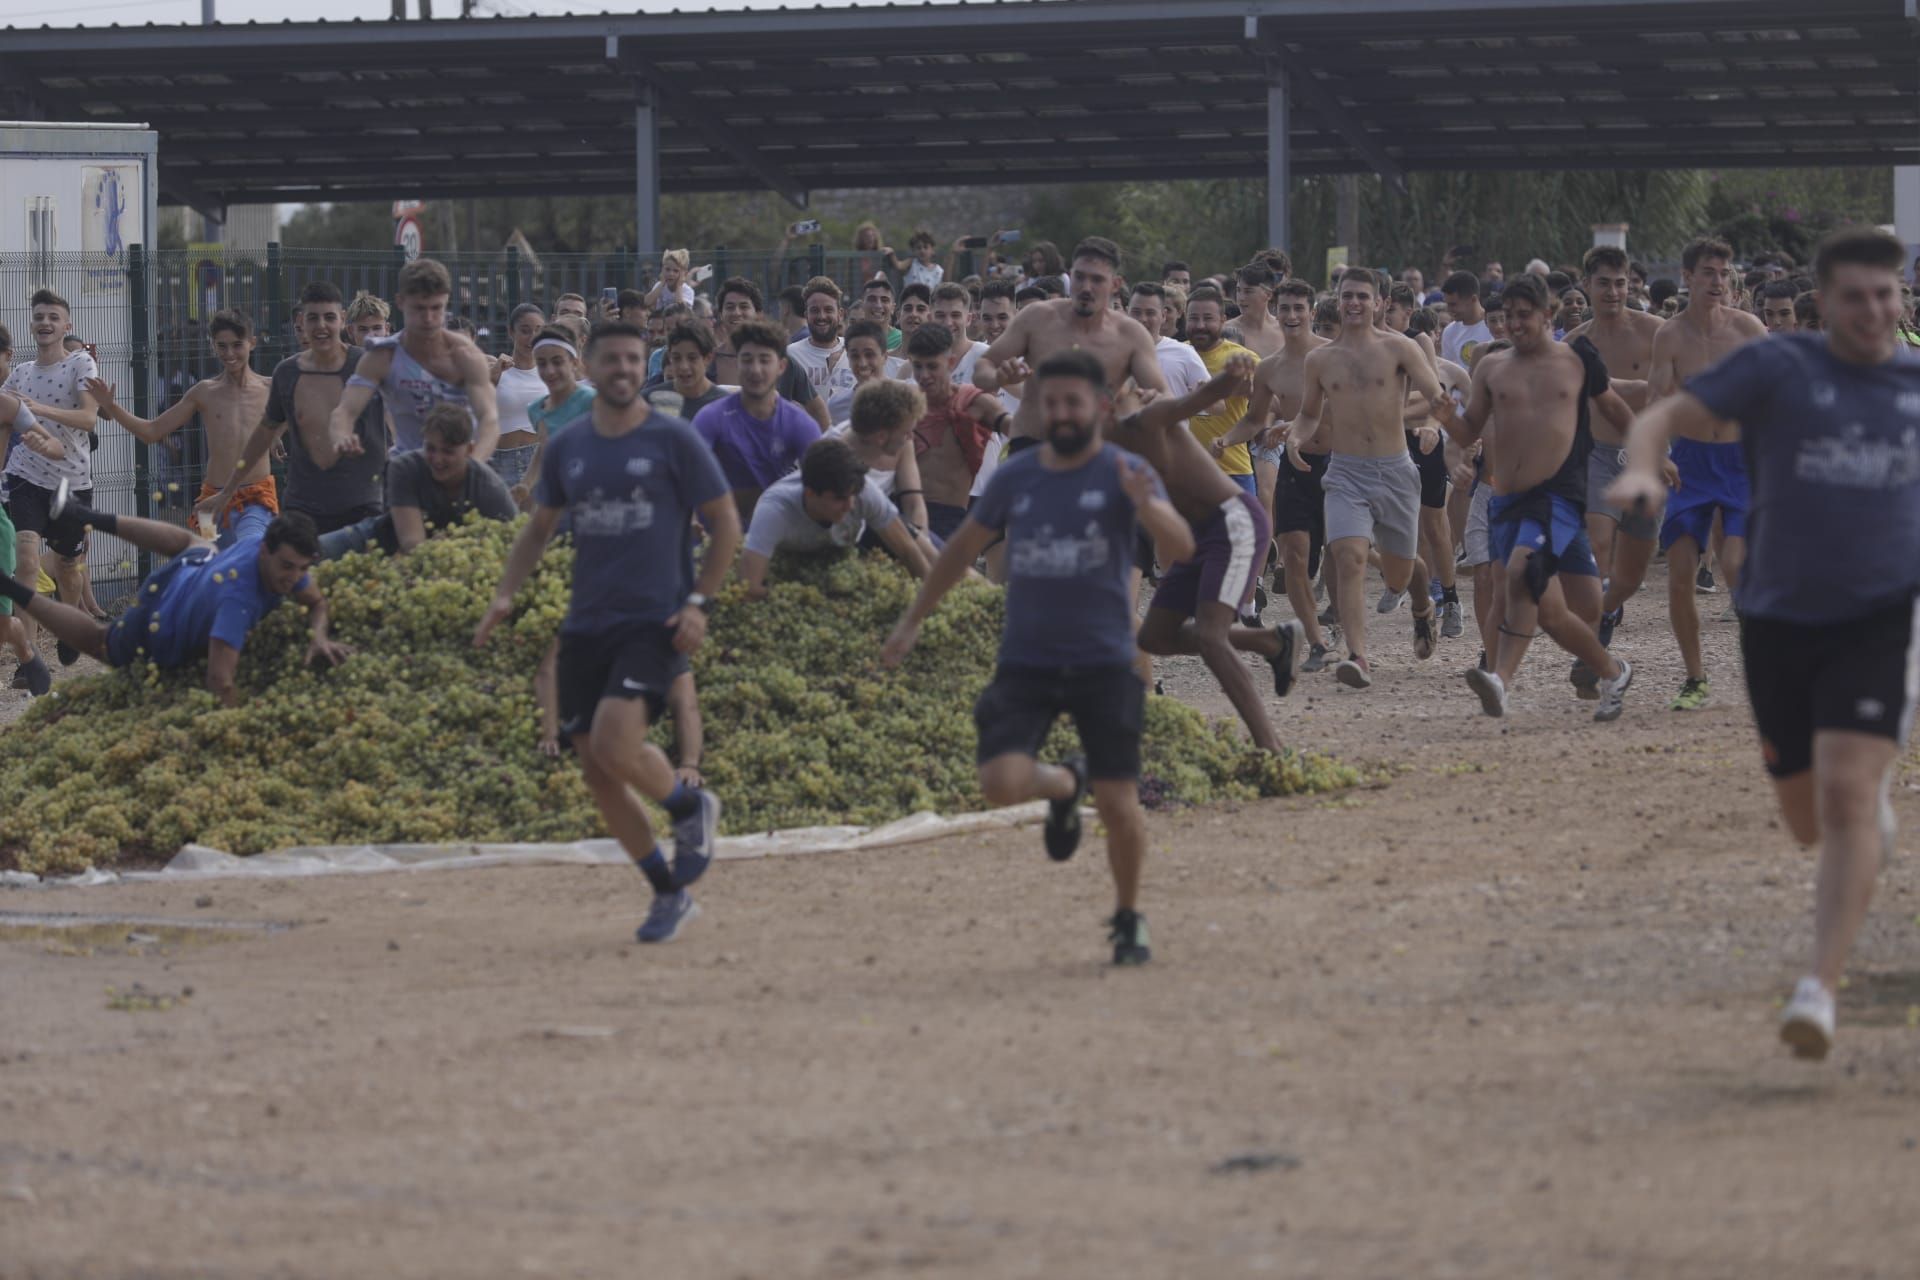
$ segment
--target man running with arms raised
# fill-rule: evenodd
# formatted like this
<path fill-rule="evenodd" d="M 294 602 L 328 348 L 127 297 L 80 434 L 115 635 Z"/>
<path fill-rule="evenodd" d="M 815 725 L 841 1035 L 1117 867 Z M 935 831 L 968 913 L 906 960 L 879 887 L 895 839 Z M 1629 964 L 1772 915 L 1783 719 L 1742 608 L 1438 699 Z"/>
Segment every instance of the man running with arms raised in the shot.
<path fill-rule="evenodd" d="M 1505 573 L 1504 612 L 1491 671 L 1475 667 L 1465 676 L 1489 716 L 1505 715 L 1508 689 L 1538 625 L 1566 650 L 1601 674 L 1597 721 L 1618 719 L 1632 668 L 1605 652 L 1587 618 L 1598 618 L 1601 589 L 1583 521 L 1591 447 L 1590 400 L 1623 431 L 1633 418 L 1624 401 L 1611 389 L 1606 368 L 1590 344 L 1553 342 L 1547 290 L 1537 277 L 1527 274 L 1508 286 L 1504 295 L 1511 348 L 1478 361 L 1464 422 L 1453 434 L 1462 448 L 1471 449 L 1492 416 L 1500 424 L 1487 446 L 1487 479 L 1493 489 L 1488 511 L 1491 563 Z"/>
<path fill-rule="evenodd" d="M 1717 552 L 1729 582 L 1737 583 L 1744 554 L 1748 487 L 1737 424 L 1681 418 L 1670 452 L 1679 482 L 1669 498 L 1658 542 L 1667 552 L 1670 622 L 1685 665 L 1686 680 L 1671 706 L 1675 711 L 1703 708 L 1710 696 L 1701 647 L 1695 585 L 1697 571 L 1710 546 L 1716 512 L 1720 517 L 1723 540 Z M 1715 365 L 1739 347 L 1765 335 L 1765 328 L 1755 316 L 1732 306 L 1732 249 L 1721 240 L 1699 239 L 1687 246 L 1681 259 L 1689 295 L 1687 307 L 1655 334 L 1649 384 L 1649 402 L 1677 392 L 1687 379 Z"/>
<path fill-rule="evenodd" d="M 1154 341 L 1137 321 L 1111 308 L 1111 297 L 1121 262 L 1119 248 L 1104 238 L 1089 237 L 1076 248 L 1071 265 L 1072 296 L 1033 304 L 1018 311 L 1007 331 L 976 360 L 974 383 L 986 391 L 998 391 L 1003 383 L 1018 383 L 1027 368 L 1064 351 L 1084 350 L 1099 360 L 1108 387 L 1118 387 L 1130 377 L 1140 389 L 1164 393 L 1168 388 L 1156 356 Z M 1010 431 L 1009 456 L 1041 443 L 1047 430 L 1036 397 L 1030 394 L 1022 398 Z"/>
<path fill-rule="evenodd" d="M 1369 544 L 1378 549 L 1387 590 L 1412 594 L 1415 653 L 1420 660 L 1431 658 L 1436 642 L 1436 609 L 1430 596 L 1428 570 L 1417 554 L 1421 481 L 1401 419 L 1410 388 L 1425 398 L 1436 421 L 1454 423 L 1454 410 L 1423 350 L 1408 338 L 1376 327 L 1378 287 L 1372 270 L 1349 268 L 1340 282 L 1340 335 L 1306 356 L 1301 413 L 1288 429 L 1287 460 L 1298 471 L 1311 471 L 1310 453 L 1332 452 L 1324 478 L 1326 532 L 1339 580 L 1335 598 L 1349 657 L 1335 668 L 1336 677 L 1351 688 L 1366 689 L 1373 681 L 1366 648 L 1364 582 Z M 1417 447 L 1428 452 L 1440 448 L 1439 430 L 1429 425 L 1416 431 Z"/>
<path fill-rule="evenodd" d="M 716 459 L 690 423 L 652 411 L 639 393 L 646 378 L 647 350 L 644 330 L 621 322 L 596 328 L 587 348 L 587 371 L 597 393 L 589 421 L 549 438 L 533 511 L 509 555 L 495 597 L 474 633 L 476 648 L 513 612 L 513 597 L 531 575 L 563 515 L 569 517 L 576 549 L 569 613 L 561 629 L 558 674 L 560 726 L 581 759 L 583 775 L 608 828 L 647 878 L 657 895 L 636 937 L 644 943 L 668 942 L 699 911 L 686 889 L 704 873 L 712 857 L 721 808 L 718 797 L 678 780 L 669 757 L 647 739 L 650 727 L 666 706 L 669 690 L 705 637 L 708 610 L 742 540 L 739 515 Z M 671 867 L 661 852 L 636 791 L 662 804 L 673 822 L 676 849 Z M 696 582 L 692 555 L 695 514 L 708 531 L 709 545 Z M 776 332 L 764 340 L 782 353 L 785 345 Z"/>
<path fill-rule="evenodd" d="M 453 285 L 445 266 L 423 257 L 405 265 L 398 274 L 398 301 L 405 325 L 398 336 L 368 339 L 366 351 L 329 419 L 336 454 L 350 457 L 364 450 L 355 425 L 374 394 L 379 393 L 395 429 L 394 452 L 403 453 L 421 448 L 425 417 L 438 403 L 466 404 L 476 420 L 474 461 L 489 461 L 500 437 L 491 364 L 470 338 L 448 329 L 447 309 Z"/>
<path fill-rule="evenodd" d="M 1834 1040 L 1834 996 L 1896 830 L 1888 794 L 1913 718 L 1920 677 L 1916 600 L 1920 598 L 1920 354 L 1904 347 L 1899 335 L 1901 243 L 1878 230 L 1849 229 L 1830 236 L 1816 252 L 1814 269 L 1825 332 L 1795 334 L 1740 349 L 1691 379 L 1635 422 L 1628 471 L 1613 488 L 1619 504 L 1658 504 L 1665 492 L 1657 467 L 1669 438 L 1705 439 L 1736 423 L 1751 474 L 1751 554 L 1737 583 L 1743 659 L 1764 761 L 1789 830 L 1802 844 L 1821 846 L 1816 893 L 1813 965 L 1785 1010 L 1779 1034 L 1801 1058 L 1823 1059 Z"/>
<path fill-rule="evenodd" d="M 225 310 L 215 313 L 207 323 L 208 338 L 222 373 L 192 385 L 184 396 L 153 420 L 141 419 L 116 403 L 112 386 L 95 377 L 85 384 L 104 414 L 145 444 L 158 445 L 198 417 L 203 424 L 209 459 L 196 502 L 201 504 L 223 492 L 227 500 L 217 508 L 196 508 L 220 531 L 223 544 L 230 539 L 236 516 L 251 506 L 274 516 L 280 509 L 276 485 L 263 450 L 243 471 L 239 464 L 251 433 L 263 419 L 271 388 L 271 380 L 254 372 L 250 365 L 254 344 L 250 321 L 240 312 Z"/>
<path fill-rule="evenodd" d="M 1145 689 L 1136 671 L 1132 596 L 1129 584 L 1136 528 L 1146 529 L 1162 562 L 1183 561 L 1195 550 L 1187 524 L 1163 496 L 1159 480 L 1142 460 L 1102 440 L 1102 424 L 1112 411 L 1104 363 L 1091 352 L 1064 352 L 1042 361 L 1022 404 L 1045 414 L 1045 444 L 1002 463 L 883 647 L 882 662 L 897 668 L 911 651 L 923 621 L 1000 533 L 1009 545 L 1005 625 L 996 675 L 976 704 L 978 782 L 988 803 L 1003 806 L 1043 797 L 1051 803 L 1044 840 L 1050 858 L 1065 862 L 1077 849 L 1081 833 L 1080 802 L 1089 782 L 1106 837 L 1118 904 L 1109 925 L 1115 965 L 1143 964 L 1151 954 L 1146 924 L 1136 905 L 1147 834 L 1137 791 Z M 1085 754 L 1062 765 L 1041 764 L 1035 757 L 1062 713 L 1072 716 Z"/>

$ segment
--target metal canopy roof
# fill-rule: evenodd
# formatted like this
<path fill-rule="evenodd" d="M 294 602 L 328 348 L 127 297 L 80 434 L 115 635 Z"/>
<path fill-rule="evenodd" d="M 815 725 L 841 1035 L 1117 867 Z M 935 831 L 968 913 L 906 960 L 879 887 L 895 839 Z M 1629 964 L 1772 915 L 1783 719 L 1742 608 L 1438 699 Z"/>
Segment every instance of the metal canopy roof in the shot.
<path fill-rule="evenodd" d="M 1258 175 L 1268 172 L 1269 87 L 1285 87 L 1292 174 L 1373 171 L 1920 164 L 1920 0 L 1469 0 L 1015 0 L 1007 3 L 483 20 L 13 29 L 0 32 L 0 113 L 79 121 L 148 121 L 160 131 L 163 197 L 204 207 L 255 202 L 429 196 L 633 192 L 637 108 L 650 101 L 659 121 L 659 183 L 668 192 L 772 188 L 800 200 L 808 189 Z"/>

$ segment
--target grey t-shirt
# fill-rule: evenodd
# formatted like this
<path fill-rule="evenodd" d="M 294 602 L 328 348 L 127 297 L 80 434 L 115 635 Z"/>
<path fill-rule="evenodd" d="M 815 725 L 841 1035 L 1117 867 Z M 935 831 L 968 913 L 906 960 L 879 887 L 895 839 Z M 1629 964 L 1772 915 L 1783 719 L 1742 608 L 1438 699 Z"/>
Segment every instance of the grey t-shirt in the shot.
<path fill-rule="evenodd" d="M 263 416 L 270 425 L 292 425 L 285 437 L 288 453 L 288 491 L 283 506 L 326 520 L 378 511 L 382 502 L 382 482 L 387 469 L 388 438 L 381 398 L 376 394 L 356 421 L 355 430 L 363 448 L 362 455 L 339 458 L 331 469 L 318 466 L 303 441 L 297 415 L 330 414 L 364 353 L 359 347 L 347 347 L 345 364 L 338 370 L 302 370 L 298 355 L 281 361 L 272 372 L 269 399 Z M 307 426 L 324 428 L 324 422 L 308 421 Z"/>
<path fill-rule="evenodd" d="M 386 492 L 389 511 L 380 518 L 374 537 L 389 554 L 398 553 L 399 546 L 391 512 L 393 508 L 406 507 L 418 509 L 429 534 L 461 520 L 471 510 L 478 510 L 485 519 L 511 520 L 519 513 L 506 484 L 490 465 L 470 462 L 465 483 L 458 494 L 449 494 L 431 474 L 424 453 L 415 451 L 394 456 L 387 465 Z"/>
<path fill-rule="evenodd" d="M 745 549 L 770 557 L 778 550 L 805 552 L 850 547 L 857 543 L 865 528 L 886 529 L 896 518 L 896 510 L 881 490 L 869 477 L 846 517 L 832 525 L 823 525 L 804 511 L 802 478 L 795 472 L 782 478 L 764 490 L 755 509 L 745 541 Z"/>

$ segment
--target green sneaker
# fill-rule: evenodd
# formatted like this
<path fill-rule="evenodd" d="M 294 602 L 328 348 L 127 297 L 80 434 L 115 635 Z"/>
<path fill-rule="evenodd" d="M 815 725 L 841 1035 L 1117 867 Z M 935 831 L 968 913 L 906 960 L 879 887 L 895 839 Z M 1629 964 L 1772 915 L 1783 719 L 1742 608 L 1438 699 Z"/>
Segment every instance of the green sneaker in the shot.
<path fill-rule="evenodd" d="M 1110 920 L 1110 940 L 1113 945 L 1113 963 L 1117 966 L 1139 965 L 1147 963 L 1152 958 L 1145 918 L 1133 910 L 1119 910 Z"/>
<path fill-rule="evenodd" d="M 1710 691 L 1708 681 L 1704 678 L 1693 678 L 1689 677 L 1684 683 L 1679 693 L 1671 704 L 1670 710 L 1685 711 L 1701 709 L 1708 702 Z"/>

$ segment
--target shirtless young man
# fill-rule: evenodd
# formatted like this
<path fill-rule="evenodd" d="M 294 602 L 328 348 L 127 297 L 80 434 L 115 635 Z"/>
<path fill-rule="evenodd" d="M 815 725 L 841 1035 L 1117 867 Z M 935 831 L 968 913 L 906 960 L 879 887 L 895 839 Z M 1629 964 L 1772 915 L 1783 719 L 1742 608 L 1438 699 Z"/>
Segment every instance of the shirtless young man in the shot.
<path fill-rule="evenodd" d="M 971 493 L 992 435 L 1004 432 L 1011 418 L 997 397 L 972 385 L 956 386 L 951 379 L 964 353 L 956 348 L 955 335 L 945 325 L 930 321 L 917 327 L 903 344 L 915 381 L 925 397 L 926 410 L 914 428 L 914 445 L 927 510 L 928 530 L 943 543 L 951 539 L 966 517 Z"/>
<path fill-rule="evenodd" d="M 1109 386 L 1118 387 L 1130 377 L 1141 390 L 1163 393 L 1168 389 L 1149 333 L 1137 321 L 1112 309 L 1111 300 L 1121 262 L 1119 249 L 1109 240 L 1090 236 L 1075 248 L 1071 266 L 1072 293 L 1068 297 L 1030 304 L 1019 310 L 1005 332 L 976 360 L 973 384 L 991 393 L 1026 379 L 1030 369 L 1054 354 L 1076 349 L 1087 351 L 1101 361 Z M 1008 457 L 1043 443 L 1047 428 L 1036 398 L 1022 398 L 1010 429 Z"/>
<path fill-rule="evenodd" d="M 1670 621 L 1686 668 L 1686 680 L 1671 706 L 1676 711 L 1702 708 L 1710 696 L 1701 649 L 1695 583 L 1698 567 L 1710 544 L 1715 515 L 1719 515 L 1724 536 L 1718 554 L 1728 581 L 1736 586 L 1744 554 L 1749 491 L 1737 423 L 1716 420 L 1705 424 L 1687 421 L 1677 431 L 1670 451 L 1679 482 L 1669 498 L 1659 540 L 1668 555 Z M 1681 257 L 1689 298 L 1686 308 L 1655 334 L 1649 380 L 1649 403 L 1679 392 L 1687 379 L 1713 366 L 1745 344 L 1766 335 L 1761 320 L 1732 306 L 1732 250 L 1724 241 L 1701 238 L 1688 245 Z"/>
<path fill-rule="evenodd" d="M 1279 280 L 1267 263 L 1256 261 L 1238 269 L 1235 274 L 1235 300 L 1240 310 L 1236 322 L 1240 331 L 1239 343 L 1263 359 L 1277 354 L 1286 340 L 1272 312 L 1272 305 Z"/>
<path fill-rule="evenodd" d="M 114 387 L 95 377 L 85 384 L 105 415 L 147 445 L 158 445 L 197 417 L 204 423 L 208 460 L 196 504 L 222 492 L 215 479 L 233 476 L 239 483 L 227 485 L 227 503 L 207 510 L 208 523 L 218 530 L 222 547 L 231 542 L 235 519 L 249 507 L 259 508 L 271 517 L 280 511 L 276 485 L 264 454 L 242 473 L 235 470 L 251 431 L 261 421 L 269 396 L 270 380 L 252 370 L 250 360 L 255 343 L 249 319 L 241 312 L 223 309 L 208 320 L 207 335 L 222 372 L 191 387 L 182 398 L 155 419 L 141 419 L 114 401 Z"/>
<path fill-rule="evenodd" d="M 473 461 L 490 460 L 500 436 L 490 361 L 468 337 L 449 330 L 446 311 L 453 287 L 446 267 L 431 259 L 420 258 L 403 266 L 398 275 L 397 295 L 405 326 L 397 337 L 369 339 L 368 349 L 329 418 L 336 452 L 349 458 L 364 451 L 355 429 L 358 418 L 378 391 L 395 428 L 394 453 L 404 453 L 422 448 L 425 416 L 439 403 L 465 403 L 476 420 Z"/>
<path fill-rule="evenodd" d="M 1369 545 L 1377 548 L 1387 589 L 1412 593 L 1415 656 L 1430 659 L 1436 645 L 1435 608 L 1428 592 L 1429 572 L 1418 556 L 1420 473 L 1409 452 L 1402 421 L 1409 385 L 1426 398 L 1431 411 L 1442 424 L 1455 421 L 1454 409 L 1425 354 L 1409 338 L 1377 328 L 1378 284 L 1372 271 L 1348 269 L 1339 289 L 1340 330 L 1337 338 L 1306 356 L 1301 412 L 1287 430 L 1287 459 L 1294 469 L 1310 471 L 1309 453 L 1332 452 L 1324 480 L 1327 535 L 1339 581 L 1336 607 L 1350 656 L 1334 669 L 1341 683 L 1360 690 L 1372 685 L 1372 672 L 1366 649 L 1364 583 Z M 1428 425 L 1417 433 L 1419 449 L 1430 452 L 1440 447 L 1439 431 Z"/>
<path fill-rule="evenodd" d="M 362 451 L 346 458 L 334 447 L 329 420 L 364 352 L 342 340 L 348 323 L 339 290 L 329 282 L 315 280 L 302 291 L 298 312 L 307 344 L 300 353 L 281 362 L 273 371 L 265 410 L 257 419 L 222 489 L 196 503 L 196 512 L 227 511 L 250 477 L 262 469 L 275 442 L 288 440 L 288 480 L 283 509 L 305 513 L 321 535 L 381 515 L 388 443 L 384 408 L 376 399 L 361 413 L 356 430 Z M 222 472 L 210 462 L 207 478 L 208 488 Z"/>
<path fill-rule="evenodd" d="M 1605 652 L 1587 619 L 1598 615 L 1600 583 L 1582 518 L 1587 489 L 1587 455 L 1592 447 L 1590 400 L 1622 431 L 1632 422 L 1632 412 L 1609 384 L 1607 370 L 1590 344 L 1566 345 L 1553 342 L 1547 289 L 1535 276 L 1523 276 L 1504 291 L 1512 349 L 1485 358 L 1474 371 L 1471 398 L 1455 440 L 1470 449 L 1494 414 L 1500 427 L 1487 449 L 1487 475 L 1493 494 L 1488 507 L 1491 562 L 1505 574 L 1504 611 L 1491 671 L 1475 667 L 1466 677 L 1489 716 L 1505 715 L 1509 687 L 1538 625 L 1568 652 L 1600 674 L 1597 721 L 1618 719 L 1631 678 L 1631 666 Z"/>
<path fill-rule="evenodd" d="M 1226 474 L 1184 423 L 1224 399 L 1243 395 L 1256 366 L 1250 354 L 1229 356 L 1218 374 L 1184 398 L 1163 397 L 1137 411 L 1128 392 L 1116 400 L 1117 421 L 1109 434 L 1113 442 L 1146 458 L 1162 478 L 1168 499 L 1193 530 L 1194 554 L 1165 569 L 1137 636 L 1140 649 L 1150 655 L 1197 654 L 1203 658 L 1261 749 L 1276 752 L 1282 748 L 1239 652 L 1253 652 L 1269 661 L 1276 696 L 1288 694 L 1305 649 L 1305 632 L 1297 621 L 1263 629 L 1236 624 L 1263 569 L 1271 528 L 1256 500 Z"/>
<path fill-rule="evenodd" d="M 1278 287 L 1276 307 L 1284 346 L 1257 366 L 1245 416 L 1225 437 L 1230 443 L 1251 442 L 1262 501 L 1270 512 L 1278 544 L 1286 593 L 1308 641 L 1309 653 L 1301 668 L 1305 673 L 1324 670 L 1328 662 L 1328 637 L 1318 620 L 1313 586 L 1325 540 L 1325 504 L 1321 485 L 1330 455 L 1319 453 L 1309 455 L 1310 470 L 1303 472 L 1285 463 L 1285 428 L 1270 425 L 1277 419 L 1283 424 L 1298 417 L 1304 398 L 1306 357 L 1328 341 L 1310 331 L 1314 299 L 1311 285 L 1291 279 Z M 1328 586 L 1333 589 L 1338 575 L 1328 575 Z"/>
<path fill-rule="evenodd" d="M 1607 500 L 1605 494 L 1624 465 L 1624 437 L 1605 419 L 1593 423 L 1594 447 L 1589 461 L 1586 526 L 1593 554 L 1606 587 L 1601 632 L 1603 643 L 1610 641 L 1621 604 L 1639 590 L 1653 555 L 1658 526 L 1658 512 L 1624 511 Z M 1630 262 L 1623 249 L 1596 245 L 1583 258 L 1583 286 L 1593 311 L 1593 318 L 1564 335 L 1569 344 L 1583 337 L 1592 343 L 1609 371 L 1613 389 L 1635 413 L 1647 407 L 1647 380 L 1652 368 L 1654 336 L 1663 323 L 1657 316 L 1630 308 Z"/>

